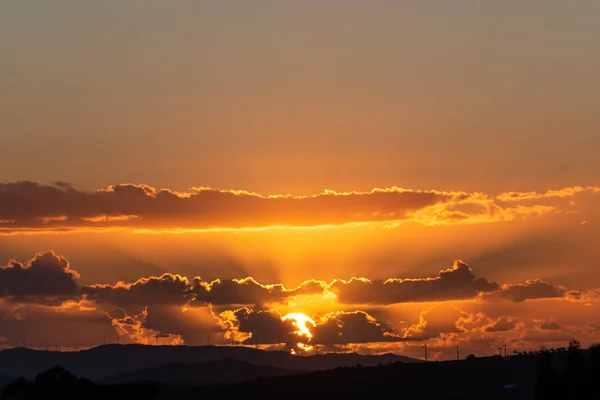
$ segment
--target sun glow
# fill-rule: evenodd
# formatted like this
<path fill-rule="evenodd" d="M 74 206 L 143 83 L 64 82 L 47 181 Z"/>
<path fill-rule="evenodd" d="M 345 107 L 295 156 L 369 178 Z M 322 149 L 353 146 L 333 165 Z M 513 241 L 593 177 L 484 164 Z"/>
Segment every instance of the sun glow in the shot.
<path fill-rule="evenodd" d="M 282 317 L 282 321 L 288 320 L 292 320 L 292 324 L 298 329 L 295 333 L 300 336 L 303 336 L 309 339 L 313 337 L 313 336 L 307 324 L 311 324 L 314 327 L 316 327 L 316 323 L 309 317 L 301 313 L 290 313 Z"/>
<path fill-rule="evenodd" d="M 312 325 L 312 327 L 316 327 L 314 320 L 304 314 L 300 313 L 290 313 L 282 317 L 282 321 L 291 320 L 293 325 L 297 328 L 296 334 L 309 340 L 313 337 L 313 335 L 308 325 Z M 311 350 L 313 346 L 300 342 L 296 344 L 299 349 L 306 352 Z M 293 354 L 297 353 L 292 349 Z"/>

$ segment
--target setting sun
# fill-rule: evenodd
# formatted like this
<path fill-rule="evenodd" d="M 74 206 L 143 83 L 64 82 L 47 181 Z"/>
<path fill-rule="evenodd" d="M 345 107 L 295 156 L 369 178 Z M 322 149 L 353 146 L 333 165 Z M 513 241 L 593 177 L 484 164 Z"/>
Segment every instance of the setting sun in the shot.
<path fill-rule="evenodd" d="M 292 320 L 293 325 L 298 329 L 295 333 L 300 336 L 304 336 L 309 339 L 313 337 L 312 333 L 307 325 L 308 324 L 313 325 L 311 326 L 316 327 L 316 323 L 309 317 L 304 314 L 300 313 L 290 313 L 281 318 L 283 321 Z"/>
<path fill-rule="evenodd" d="M 312 325 L 312 327 L 316 327 L 316 324 L 313 319 L 304 314 L 300 313 L 290 313 L 282 317 L 282 321 L 291 320 L 296 329 L 295 334 L 304 337 L 309 340 L 314 336 L 307 325 Z M 309 351 L 314 347 L 305 343 L 300 342 L 296 344 L 298 348 L 304 351 Z M 292 349 L 292 353 L 296 353 Z"/>

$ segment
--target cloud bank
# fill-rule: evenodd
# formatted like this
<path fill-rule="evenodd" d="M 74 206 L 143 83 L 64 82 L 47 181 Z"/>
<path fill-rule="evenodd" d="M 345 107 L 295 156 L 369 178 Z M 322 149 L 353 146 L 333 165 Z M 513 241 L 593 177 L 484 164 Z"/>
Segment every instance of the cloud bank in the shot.
<path fill-rule="evenodd" d="M 133 282 L 121 282 L 78 285 L 79 274 L 65 257 L 52 251 L 37 254 L 25 264 L 11 259 L 6 266 L 0 268 L 0 298 L 15 302 L 33 302 L 82 301 L 119 307 L 161 305 L 166 306 L 203 305 L 228 306 L 258 306 L 284 303 L 299 296 L 308 295 L 335 296 L 337 303 L 351 305 L 381 305 L 458 300 L 476 300 L 487 301 L 502 300 L 516 302 L 539 299 L 553 299 L 578 300 L 582 297 L 581 293 L 537 279 L 528 280 L 524 283 L 502 285 L 474 275 L 472 267 L 460 260 L 456 260 L 451 268 L 440 270 L 438 276 L 419 278 L 392 278 L 372 281 L 363 277 L 346 280 L 335 279 L 330 282 L 315 280 L 306 281 L 293 288 L 287 288 L 280 284 L 263 284 L 250 277 L 235 279 L 206 281 L 199 277 L 189 278 L 176 274 L 166 273 L 160 276 L 143 277 Z"/>
<path fill-rule="evenodd" d="M 501 284 L 476 276 L 471 267 L 463 261 L 457 259 L 450 268 L 442 269 L 437 276 L 417 278 L 392 278 L 372 281 L 365 278 L 335 279 L 330 282 L 311 280 L 292 288 L 287 288 L 281 284 L 263 284 L 251 278 L 206 281 L 199 277 L 190 278 L 168 273 L 158 276 L 143 277 L 135 281 L 80 285 L 79 274 L 65 257 L 52 251 L 37 254 L 27 262 L 10 261 L 0 271 L 0 311 L 8 337 L 17 337 L 31 327 L 50 322 L 54 328 L 60 320 L 85 332 L 99 324 L 104 324 L 104 340 L 111 335 L 122 343 L 181 344 L 189 340 L 199 342 L 195 331 L 206 332 L 217 343 L 271 346 L 281 346 L 298 351 L 313 351 L 314 346 L 332 350 L 376 344 L 383 350 L 392 346 L 409 351 L 422 343 L 438 348 L 468 342 L 470 346 L 482 345 L 492 348 L 507 335 L 520 343 L 535 343 L 557 340 L 571 333 L 570 328 L 551 319 L 533 320 L 529 327 L 518 317 L 511 315 L 490 316 L 484 311 L 464 311 L 462 306 L 492 308 L 541 301 L 558 301 L 565 304 L 598 304 L 596 290 L 582 293 L 533 278 L 523 283 Z M 333 310 L 310 315 L 311 321 L 303 328 L 293 319 L 285 319 L 282 310 L 303 296 L 333 297 Z M 423 304 L 428 308 L 421 312 L 417 321 L 405 326 L 390 322 L 377 307 L 392 307 Z M 600 334 L 589 325 L 574 333 Z"/>
<path fill-rule="evenodd" d="M 121 184 L 94 191 L 81 191 L 66 183 L 45 184 L 23 181 L 19 182 L 0 183 L 0 233 L 10 233 L 110 229 L 139 229 L 162 230 L 185 229 L 228 229 L 276 226 L 315 226 L 375 222 L 394 222 L 411 221 L 429 225 L 494 222 L 510 220 L 527 216 L 561 212 L 561 208 L 550 200 L 562 200 L 585 193 L 599 193 L 598 187 L 572 187 L 541 193 L 524 193 L 512 192 L 494 196 L 482 193 L 448 192 L 432 190 L 413 190 L 394 187 L 361 192 L 339 192 L 329 191 L 309 196 L 273 195 L 266 196 L 241 190 L 224 190 L 201 187 L 192 188 L 185 192 L 154 188 L 146 185 Z"/>

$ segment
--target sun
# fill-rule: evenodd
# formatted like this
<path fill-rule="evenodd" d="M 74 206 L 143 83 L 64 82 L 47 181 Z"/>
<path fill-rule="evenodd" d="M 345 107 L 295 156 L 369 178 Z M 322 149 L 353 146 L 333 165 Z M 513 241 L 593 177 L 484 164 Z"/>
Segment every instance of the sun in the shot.
<path fill-rule="evenodd" d="M 309 340 L 313 337 L 313 335 L 308 325 L 312 325 L 313 328 L 317 326 L 313 319 L 304 314 L 300 313 L 290 313 L 282 317 L 282 321 L 291 320 L 293 325 L 297 328 L 296 334 Z M 313 347 L 304 343 L 297 343 L 298 348 L 304 351 L 310 351 Z"/>

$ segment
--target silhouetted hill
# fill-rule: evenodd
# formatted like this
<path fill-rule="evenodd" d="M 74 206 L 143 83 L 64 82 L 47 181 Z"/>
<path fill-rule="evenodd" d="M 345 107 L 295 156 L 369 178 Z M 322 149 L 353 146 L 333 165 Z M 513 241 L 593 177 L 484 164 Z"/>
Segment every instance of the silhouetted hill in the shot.
<path fill-rule="evenodd" d="M 97 380 L 113 375 L 142 369 L 167 363 L 200 363 L 225 359 L 231 359 L 258 365 L 276 367 L 291 370 L 320 370 L 360 364 L 368 367 L 393 362 L 421 362 L 408 357 L 391 354 L 366 356 L 355 354 L 331 354 L 307 356 L 294 356 L 286 352 L 268 351 L 245 347 L 197 346 L 198 347 L 181 346 L 117 345 L 113 344 L 75 352 L 41 351 L 23 348 L 8 349 L 0 351 L 0 375 L 15 376 L 30 379 L 40 372 L 49 369 L 56 365 L 60 365 L 77 375 Z"/>
<path fill-rule="evenodd" d="M 237 384 L 212 386 L 199 389 L 187 389 L 183 388 L 172 391 L 163 388 L 161 398 L 170 398 L 183 400 L 196 398 L 200 390 L 204 398 L 234 398 L 241 395 L 266 399 L 277 398 L 328 398 L 346 396 L 354 398 L 376 398 L 380 396 L 407 399 L 474 399 L 531 399 L 537 377 L 539 361 L 536 357 L 513 357 L 506 359 L 497 356 L 470 360 L 406 364 L 402 363 L 367 368 L 363 367 L 339 368 L 331 370 L 272 378 Z M 518 383 L 518 388 L 499 397 L 499 393 L 504 386 L 514 382 Z"/>
<path fill-rule="evenodd" d="M 256 365 L 232 359 L 225 359 L 203 363 L 169 363 L 134 371 L 117 374 L 101 380 L 97 383 L 106 384 L 115 384 L 137 382 L 146 382 L 182 386 L 213 384 L 222 384 L 255 380 L 259 378 L 266 378 L 301 373 L 306 371 L 294 371 L 276 367 Z"/>
<path fill-rule="evenodd" d="M 218 399 L 229 399 L 238 396 L 268 399 L 306 399 L 308 395 L 312 400 L 338 398 L 372 398 L 389 397 L 407 399 L 450 400 L 490 399 L 511 400 L 586 400 L 600 398 L 600 387 L 596 384 L 600 376 L 600 345 L 594 345 L 588 353 L 575 349 L 559 353 L 546 351 L 536 354 L 513 356 L 507 359 L 497 356 L 454 361 L 419 363 L 397 363 L 371 367 L 354 366 L 314 372 L 259 379 L 247 382 L 189 387 L 156 383 L 99 384 L 75 375 L 61 367 L 57 366 L 38 375 L 33 382 L 19 380 L 9 385 L 3 392 L 0 400 L 9 399 L 27 400 L 53 398 L 118 399 L 188 400 L 201 398 Z M 199 365 L 170 364 L 148 369 L 155 374 L 168 373 L 171 377 L 181 373 L 185 379 L 190 379 L 195 373 L 216 375 L 239 371 L 246 371 L 254 366 L 234 360 L 223 360 Z M 211 372 L 207 371 L 209 364 L 215 369 Z M 164 371 L 171 366 L 172 371 Z"/>

